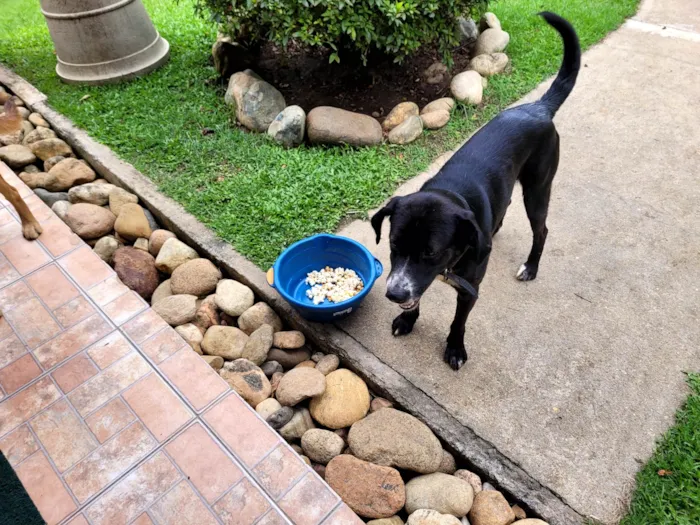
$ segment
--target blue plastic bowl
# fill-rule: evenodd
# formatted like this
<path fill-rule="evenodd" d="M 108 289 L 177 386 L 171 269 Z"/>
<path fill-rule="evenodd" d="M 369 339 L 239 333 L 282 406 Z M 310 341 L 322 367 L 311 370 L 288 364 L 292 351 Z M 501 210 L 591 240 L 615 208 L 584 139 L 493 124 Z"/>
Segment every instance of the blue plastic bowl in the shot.
<path fill-rule="evenodd" d="M 363 245 L 349 238 L 328 234 L 318 234 L 300 241 L 290 246 L 278 257 L 273 267 L 273 275 L 268 281 L 305 319 L 316 322 L 334 322 L 347 316 L 357 309 L 383 271 L 383 266 Z M 305 295 L 310 286 L 304 283 L 308 273 L 328 266 L 334 268 L 341 267 L 354 270 L 361 278 L 364 284 L 363 290 L 354 297 L 339 303 L 326 302 L 316 305 Z"/>

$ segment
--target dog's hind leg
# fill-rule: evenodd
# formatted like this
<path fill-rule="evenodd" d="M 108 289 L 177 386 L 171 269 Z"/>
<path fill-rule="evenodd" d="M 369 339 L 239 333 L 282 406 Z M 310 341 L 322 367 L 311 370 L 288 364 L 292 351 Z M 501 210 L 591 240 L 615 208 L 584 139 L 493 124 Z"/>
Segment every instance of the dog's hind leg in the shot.
<path fill-rule="evenodd" d="M 552 144 L 548 155 L 538 156 L 536 166 L 526 166 L 521 180 L 523 188 L 524 203 L 533 234 L 533 241 L 530 253 L 527 260 L 518 270 L 516 278 L 521 281 L 529 281 L 535 279 L 537 275 L 540 261 L 548 233 L 546 223 L 553 179 L 558 165 L 559 150 L 558 134 Z"/>
<path fill-rule="evenodd" d="M 34 240 L 43 232 L 42 228 L 16 189 L 8 183 L 0 175 L 0 192 L 12 205 L 16 210 L 21 219 L 23 236 L 29 240 Z"/>

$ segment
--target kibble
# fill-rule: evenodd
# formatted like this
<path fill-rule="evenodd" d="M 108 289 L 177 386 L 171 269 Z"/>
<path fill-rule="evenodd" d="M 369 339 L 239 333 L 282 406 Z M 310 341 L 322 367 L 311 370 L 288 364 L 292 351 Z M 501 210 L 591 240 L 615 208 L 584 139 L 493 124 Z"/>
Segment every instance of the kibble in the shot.
<path fill-rule="evenodd" d="M 354 270 L 339 267 L 334 269 L 328 266 L 319 271 L 313 271 L 307 274 L 306 283 L 311 287 L 306 293 L 307 297 L 317 305 L 327 300 L 334 303 L 345 301 L 353 297 L 362 291 L 364 287 L 362 280 Z"/>

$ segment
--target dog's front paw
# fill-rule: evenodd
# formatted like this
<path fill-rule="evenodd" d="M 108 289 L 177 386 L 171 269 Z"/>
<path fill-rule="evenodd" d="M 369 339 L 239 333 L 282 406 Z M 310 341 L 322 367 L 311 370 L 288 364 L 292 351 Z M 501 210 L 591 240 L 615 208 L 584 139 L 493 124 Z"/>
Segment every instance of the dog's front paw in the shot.
<path fill-rule="evenodd" d="M 450 346 L 449 343 L 445 351 L 444 358 L 445 362 L 450 365 L 451 368 L 456 371 L 460 369 L 466 362 L 468 358 L 467 353 L 463 345 L 462 347 L 455 346 Z"/>
<path fill-rule="evenodd" d="M 537 267 L 533 267 L 527 264 L 523 264 L 519 269 L 516 275 L 516 279 L 520 281 L 530 281 L 535 279 L 537 275 Z"/>
<path fill-rule="evenodd" d="M 30 240 L 35 240 L 40 236 L 43 231 L 42 227 L 36 222 L 30 222 L 23 224 L 22 229 L 23 235 L 25 239 Z"/>
<path fill-rule="evenodd" d="M 392 323 L 392 334 L 395 336 L 400 336 L 409 334 L 412 331 L 418 316 L 412 312 L 404 312 L 395 318 Z"/>

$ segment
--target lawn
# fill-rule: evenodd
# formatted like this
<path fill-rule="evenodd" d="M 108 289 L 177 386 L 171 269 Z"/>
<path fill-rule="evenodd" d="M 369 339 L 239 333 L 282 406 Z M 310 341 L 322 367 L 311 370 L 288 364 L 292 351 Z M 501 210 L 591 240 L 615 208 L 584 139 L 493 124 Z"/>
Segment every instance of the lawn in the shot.
<path fill-rule="evenodd" d="M 622 521 L 620 525 L 695 525 L 700 523 L 700 375 L 694 374 L 688 377 L 691 394 L 685 405 L 676 415 L 676 425 L 670 429 L 660 442 L 654 455 L 637 477 L 637 489 L 634 495 L 628 516 Z"/>
<path fill-rule="evenodd" d="M 513 62 L 513 73 L 492 79 L 486 92 L 486 105 L 478 110 L 459 107 L 447 128 L 427 134 L 409 147 L 384 146 L 364 149 L 303 147 L 285 152 L 262 135 L 247 134 L 235 127 L 230 111 L 223 103 L 223 91 L 208 60 L 217 28 L 194 15 L 192 0 L 143 0 L 158 30 L 171 43 L 172 53 L 169 63 L 148 77 L 120 86 L 80 87 L 62 84 L 55 75 L 53 47 L 37 0 L 4 0 L 0 20 L 0 60 L 48 94 L 50 104 L 135 166 L 244 255 L 265 269 L 285 246 L 305 236 L 322 231 L 333 231 L 345 216 L 358 216 L 384 200 L 400 182 L 418 174 L 440 153 L 452 148 L 498 111 L 519 98 L 557 70 L 562 56 L 559 38 L 535 13 L 546 8 L 573 20 L 585 48 L 598 41 L 635 11 L 637 0 L 513 0 L 490 4 L 512 37 L 507 51 Z M 210 128 L 216 132 L 203 137 L 202 128 Z"/>

